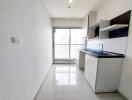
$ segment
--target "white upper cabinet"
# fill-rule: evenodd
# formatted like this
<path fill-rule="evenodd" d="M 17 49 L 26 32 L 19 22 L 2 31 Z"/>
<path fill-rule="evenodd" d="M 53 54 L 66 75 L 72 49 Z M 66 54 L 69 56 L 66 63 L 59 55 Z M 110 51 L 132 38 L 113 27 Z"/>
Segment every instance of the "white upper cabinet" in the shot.
<path fill-rule="evenodd" d="M 88 16 L 89 22 L 89 27 L 91 27 L 95 25 L 97 17 L 97 13 L 95 12 L 90 12 Z"/>

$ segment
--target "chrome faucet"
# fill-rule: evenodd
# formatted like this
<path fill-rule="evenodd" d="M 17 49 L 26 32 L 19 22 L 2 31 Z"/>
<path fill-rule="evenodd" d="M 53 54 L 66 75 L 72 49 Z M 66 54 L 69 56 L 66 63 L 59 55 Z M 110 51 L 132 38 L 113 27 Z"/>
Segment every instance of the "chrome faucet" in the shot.
<path fill-rule="evenodd" d="M 103 53 L 103 47 L 104 49 L 103 43 L 98 44 L 101 46 L 101 50 Z"/>

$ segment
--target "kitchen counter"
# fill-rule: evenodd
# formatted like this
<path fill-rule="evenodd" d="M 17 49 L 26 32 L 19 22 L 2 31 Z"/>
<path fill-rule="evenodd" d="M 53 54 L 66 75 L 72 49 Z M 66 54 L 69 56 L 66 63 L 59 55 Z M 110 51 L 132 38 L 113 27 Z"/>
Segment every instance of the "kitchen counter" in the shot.
<path fill-rule="evenodd" d="M 93 50 L 80 50 L 80 55 L 81 53 L 86 56 L 83 56 L 85 60 L 85 64 L 82 62 L 83 60 L 81 56 L 80 60 L 80 64 L 81 62 L 85 65 L 79 67 L 83 68 L 84 66 L 84 74 L 86 79 L 91 86 L 95 93 L 110 92 L 116 92 L 118 90 L 122 68 L 124 60 L 124 55 L 115 53 L 108 52 L 104 51 L 105 52 Z"/>
<path fill-rule="evenodd" d="M 104 51 L 102 51 L 104 52 L 95 50 L 85 49 L 81 49 L 80 52 L 82 52 L 86 54 L 88 54 L 92 56 L 94 56 L 98 58 L 123 58 L 126 57 L 122 54 L 115 53 Z"/>

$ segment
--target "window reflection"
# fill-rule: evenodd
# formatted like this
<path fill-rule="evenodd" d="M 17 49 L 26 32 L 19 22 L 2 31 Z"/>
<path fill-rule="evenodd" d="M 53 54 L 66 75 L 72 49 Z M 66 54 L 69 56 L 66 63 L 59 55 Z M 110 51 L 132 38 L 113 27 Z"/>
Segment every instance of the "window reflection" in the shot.
<path fill-rule="evenodd" d="M 75 67 L 56 67 L 55 78 L 56 76 L 57 85 L 61 86 L 66 85 L 73 85 L 71 86 L 76 85 L 77 85 L 77 81 L 76 72 L 77 68 Z"/>

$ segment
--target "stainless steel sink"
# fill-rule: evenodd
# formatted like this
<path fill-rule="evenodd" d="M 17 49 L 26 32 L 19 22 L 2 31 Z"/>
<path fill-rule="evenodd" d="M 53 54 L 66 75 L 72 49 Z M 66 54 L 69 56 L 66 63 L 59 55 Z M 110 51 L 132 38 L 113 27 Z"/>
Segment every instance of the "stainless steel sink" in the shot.
<path fill-rule="evenodd" d="M 102 56 L 117 56 L 119 54 L 109 52 L 103 51 L 94 50 L 90 50 L 86 49 L 86 51 L 88 51 L 93 54 L 95 55 Z"/>

